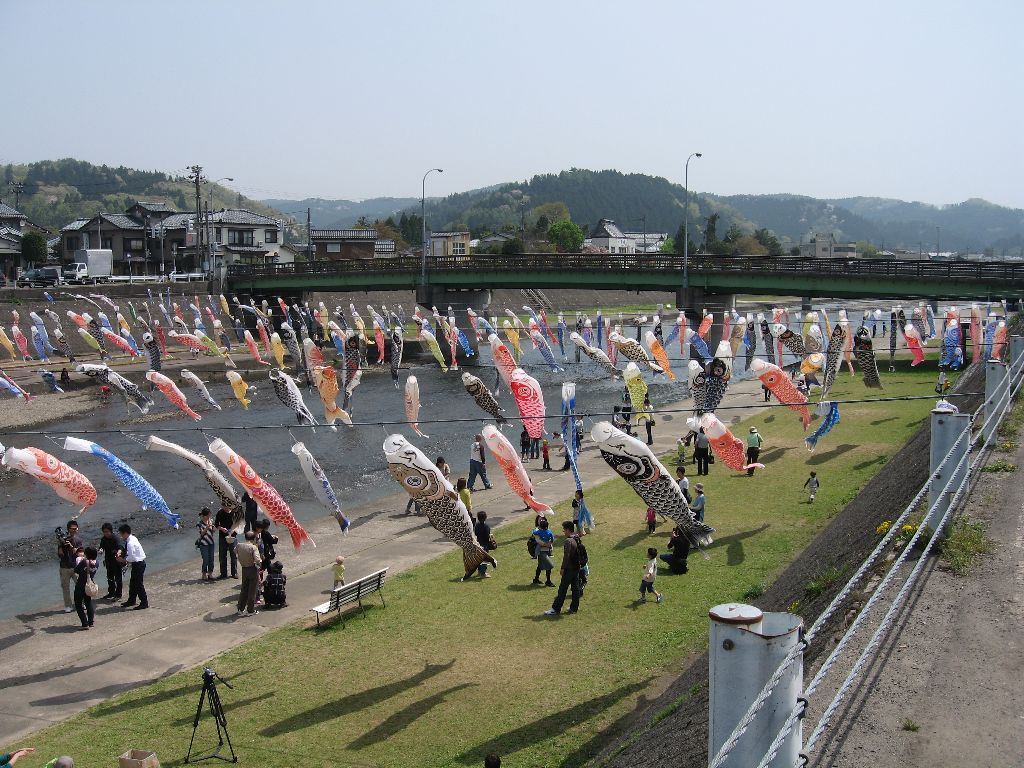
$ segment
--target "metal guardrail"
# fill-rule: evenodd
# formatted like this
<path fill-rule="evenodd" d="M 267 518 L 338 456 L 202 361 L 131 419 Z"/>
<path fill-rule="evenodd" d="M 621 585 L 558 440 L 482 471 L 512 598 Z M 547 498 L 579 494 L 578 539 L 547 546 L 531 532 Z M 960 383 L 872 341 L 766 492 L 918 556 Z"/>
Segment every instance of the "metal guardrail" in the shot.
<path fill-rule="evenodd" d="M 946 262 L 888 259 L 828 259 L 789 257 L 695 255 L 689 258 L 688 267 L 691 273 L 743 273 L 857 277 L 900 279 L 1020 282 L 1024 287 L 1024 263 L 950 261 Z M 613 271 L 622 270 L 651 273 L 682 272 L 684 259 L 678 255 L 658 254 L 556 254 L 480 255 L 427 257 L 427 270 L 431 275 L 466 271 L 517 272 Z M 236 264 L 228 267 L 228 278 L 251 279 L 310 276 L 417 274 L 421 267 L 420 257 L 399 256 L 390 258 L 317 261 L 283 264 L 249 265 Z"/>

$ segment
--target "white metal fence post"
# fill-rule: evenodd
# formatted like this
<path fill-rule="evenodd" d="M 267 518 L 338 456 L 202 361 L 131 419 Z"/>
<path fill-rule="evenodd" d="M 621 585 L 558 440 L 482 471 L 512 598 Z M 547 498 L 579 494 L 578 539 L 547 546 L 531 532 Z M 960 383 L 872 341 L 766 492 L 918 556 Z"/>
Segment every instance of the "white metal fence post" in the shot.
<path fill-rule="evenodd" d="M 1015 336 L 1010 336 L 1009 343 L 1009 361 L 1011 366 L 1016 367 L 1024 354 L 1024 336 Z"/>
<path fill-rule="evenodd" d="M 984 440 L 987 441 L 991 438 L 998 426 L 998 417 L 1001 411 L 1008 392 L 1007 368 L 1001 361 L 990 360 L 986 363 L 984 420 L 983 431 Z"/>
<path fill-rule="evenodd" d="M 949 506 L 953 495 L 968 471 L 967 462 L 963 460 L 970 446 L 970 429 L 971 415 L 957 412 L 941 404 L 931 412 L 930 469 L 931 483 L 928 494 L 928 507 L 931 511 L 922 524 L 934 530 L 936 522 L 942 518 Z"/>
<path fill-rule="evenodd" d="M 801 640 L 802 619 L 792 614 L 772 612 L 764 613 L 754 606 L 739 604 L 722 604 L 710 609 L 709 696 L 709 731 L 708 754 L 711 761 L 786 657 Z M 731 752 L 724 764 L 745 768 L 757 765 L 779 733 L 796 704 L 801 691 L 803 674 L 802 658 L 798 657 L 792 664 Z M 785 740 L 774 759 L 768 764 L 770 768 L 791 768 L 798 759 L 802 741 L 798 724 Z"/>

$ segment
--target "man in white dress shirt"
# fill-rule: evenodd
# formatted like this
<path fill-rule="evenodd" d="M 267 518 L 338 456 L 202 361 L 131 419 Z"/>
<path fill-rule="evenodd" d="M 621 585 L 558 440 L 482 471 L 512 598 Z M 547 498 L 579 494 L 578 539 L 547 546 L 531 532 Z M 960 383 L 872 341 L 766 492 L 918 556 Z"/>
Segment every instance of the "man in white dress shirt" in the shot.
<path fill-rule="evenodd" d="M 124 558 L 130 567 L 130 575 L 128 599 L 120 605 L 126 608 L 134 606 L 134 610 L 143 610 L 149 608 L 147 595 L 144 584 L 144 575 L 146 567 L 145 553 L 138 539 L 131 532 L 131 526 L 122 523 L 118 530 L 125 543 L 124 550 Z"/>

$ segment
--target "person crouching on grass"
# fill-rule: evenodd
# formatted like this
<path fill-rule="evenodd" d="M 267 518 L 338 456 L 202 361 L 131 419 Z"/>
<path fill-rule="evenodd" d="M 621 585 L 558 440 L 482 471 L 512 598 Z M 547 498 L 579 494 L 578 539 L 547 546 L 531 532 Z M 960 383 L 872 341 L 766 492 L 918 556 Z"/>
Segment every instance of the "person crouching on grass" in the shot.
<path fill-rule="evenodd" d="M 658 564 L 658 554 L 657 549 L 653 547 L 648 547 L 647 552 L 648 560 L 645 564 L 642 579 L 640 585 L 640 594 L 639 603 L 647 603 L 646 592 L 655 595 L 657 604 L 662 602 L 663 595 L 655 590 L 654 585 Z"/>

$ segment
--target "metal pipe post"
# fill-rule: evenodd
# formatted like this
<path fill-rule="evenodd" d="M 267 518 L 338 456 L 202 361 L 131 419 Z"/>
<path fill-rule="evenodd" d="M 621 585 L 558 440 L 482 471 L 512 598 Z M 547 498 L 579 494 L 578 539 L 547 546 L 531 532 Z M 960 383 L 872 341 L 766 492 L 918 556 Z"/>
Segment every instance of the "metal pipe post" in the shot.
<path fill-rule="evenodd" d="M 714 757 L 784 660 L 800 640 L 803 624 L 801 617 L 786 613 L 764 613 L 754 606 L 739 604 L 722 604 L 710 609 L 709 696 L 709 762 Z M 758 764 L 796 706 L 802 685 L 802 658 L 796 658 L 734 747 L 724 765 L 750 767 Z M 800 725 L 796 725 L 774 758 L 768 768 L 789 768 L 797 764 L 802 741 Z"/>
<path fill-rule="evenodd" d="M 930 471 L 931 483 L 928 494 L 928 506 L 932 513 L 921 523 L 934 531 L 937 523 L 945 514 L 968 469 L 967 462 L 963 461 L 970 447 L 970 414 L 960 413 L 946 404 L 942 404 L 931 412 L 930 435 Z"/>
<path fill-rule="evenodd" d="M 1011 336 L 1009 340 L 1009 363 L 1012 367 L 1016 368 L 1024 355 L 1024 336 Z"/>
<path fill-rule="evenodd" d="M 985 441 L 990 440 L 998 426 L 998 416 L 1004 405 L 1008 392 L 1009 384 L 1006 365 L 998 360 L 990 360 L 986 363 L 984 416 L 983 435 Z"/>

